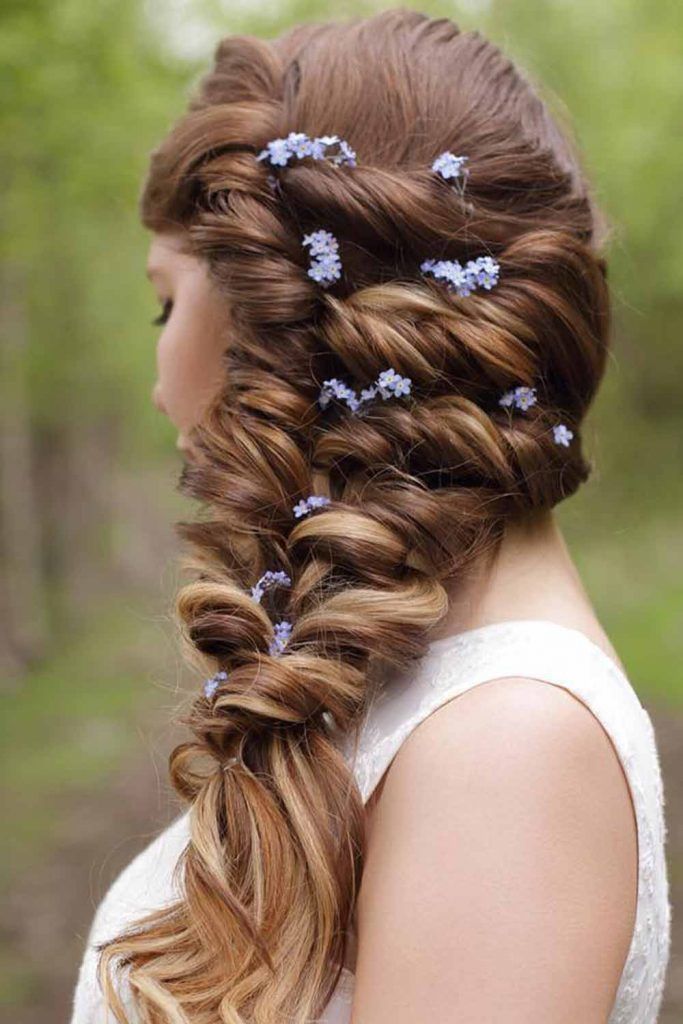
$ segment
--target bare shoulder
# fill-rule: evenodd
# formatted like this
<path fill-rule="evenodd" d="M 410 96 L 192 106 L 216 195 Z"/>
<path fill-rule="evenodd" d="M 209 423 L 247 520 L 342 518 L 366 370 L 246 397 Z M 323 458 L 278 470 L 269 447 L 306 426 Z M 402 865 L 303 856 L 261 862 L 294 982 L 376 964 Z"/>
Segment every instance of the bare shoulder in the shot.
<path fill-rule="evenodd" d="M 602 725 L 586 705 L 564 688 L 535 679 L 514 677 L 495 680 L 472 688 L 460 696 L 447 702 L 424 720 L 404 743 L 396 759 L 409 764 L 418 773 L 436 770 L 443 773 L 445 783 L 454 776 L 449 767 L 452 757 L 459 759 L 475 758 L 481 770 L 499 770 L 504 756 L 506 774 L 516 766 L 522 771 L 530 771 L 540 786 L 552 770 L 573 774 L 577 780 L 597 782 L 622 777 L 621 767 L 610 740 Z M 534 767 L 543 769 L 542 773 L 533 773 Z M 531 776 L 526 784 L 535 783 Z"/>
<path fill-rule="evenodd" d="M 609 736 L 587 707 L 565 689 L 533 679 L 509 678 L 482 684 L 451 700 L 423 721 L 404 742 L 387 775 L 375 808 L 358 905 L 359 941 L 354 1019 L 398 1024 L 421 1015 L 432 1019 L 531 1021 L 604 1021 L 609 1014 L 632 934 L 637 882 L 637 830 L 627 783 Z"/>

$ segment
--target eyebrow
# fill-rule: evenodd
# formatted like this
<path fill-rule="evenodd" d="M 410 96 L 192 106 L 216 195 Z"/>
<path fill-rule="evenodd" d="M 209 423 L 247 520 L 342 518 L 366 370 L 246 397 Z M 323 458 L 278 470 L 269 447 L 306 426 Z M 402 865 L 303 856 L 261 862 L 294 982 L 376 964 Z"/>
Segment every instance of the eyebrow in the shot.
<path fill-rule="evenodd" d="M 149 279 L 153 279 L 154 277 L 158 276 L 160 271 L 158 267 L 154 265 L 148 265 L 145 271 L 146 275 Z"/>

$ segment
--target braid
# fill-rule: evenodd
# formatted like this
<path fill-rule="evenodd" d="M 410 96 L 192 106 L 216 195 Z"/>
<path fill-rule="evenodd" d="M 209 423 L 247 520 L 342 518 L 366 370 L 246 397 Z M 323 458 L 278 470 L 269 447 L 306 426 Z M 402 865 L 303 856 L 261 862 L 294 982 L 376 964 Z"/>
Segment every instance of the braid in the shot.
<path fill-rule="evenodd" d="M 387 666 L 407 664 L 424 654 L 433 628 L 448 610 L 447 591 L 479 556 L 498 542 L 508 522 L 556 504 L 588 475 L 577 432 L 604 370 L 609 313 L 604 263 L 594 250 L 595 210 L 574 158 L 530 87 L 496 49 L 474 32 L 463 36 L 451 22 L 403 10 L 341 24 L 302 26 L 270 44 L 242 36 L 224 40 L 188 111 L 154 153 L 142 198 L 143 221 L 154 230 L 182 229 L 229 300 L 236 335 L 226 355 L 226 385 L 193 435 L 193 453 L 180 485 L 203 506 L 199 520 L 178 525 L 191 550 L 192 578 L 176 602 L 184 639 L 195 662 L 222 670 L 186 714 L 191 737 L 170 756 L 172 783 L 190 806 L 191 840 L 181 859 L 184 896 L 102 947 L 101 978 L 119 1022 L 128 1020 L 111 981 L 111 967 L 123 967 L 143 1022 L 189 1024 L 308 1021 L 320 1014 L 338 980 L 363 866 L 365 837 L 362 799 L 338 740 L 356 730 Z M 349 120 L 359 166 L 297 161 L 273 176 L 257 154 L 291 124 L 338 131 Z M 462 298 L 419 271 L 424 258 L 468 260 L 485 251 L 503 267 L 496 290 Z M 371 401 L 355 416 L 342 402 L 319 403 L 322 383 L 336 377 L 362 388 L 388 366 L 411 380 L 411 394 L 396 401 Z M 344 274 L 328 290 L 307 276 L 303 234 L 322 225 L 340 237 Z M 452 140 L 472 155 L 464 196 L 429 170 L 429 161 Z M 373 82 L 373 64 L 384 57 L 401 62 L 401 97 L 418 133 L 394 134 L 402 103 Z M 521 385 L 538 389 L 538 401 L 522 414 L 500 403 L 502 393 Z M 449 100 L 434 68 L 446 56 L 463 87 Z M 292 585 L 252 589 L 267 572 L 285 573 Z M 567 448 L 554 442 L 553 427 L 560 418 L 576 438 Z M 346 65 L 365 69 L 338 83 L 335 93 L 325 84 Z M 274 645 L 276 623 L 292 623 L 284 642 Z M 308 494 L 330 499 L 306 505 Z M 427 118 L 432 97 L 439 115 Z"/>

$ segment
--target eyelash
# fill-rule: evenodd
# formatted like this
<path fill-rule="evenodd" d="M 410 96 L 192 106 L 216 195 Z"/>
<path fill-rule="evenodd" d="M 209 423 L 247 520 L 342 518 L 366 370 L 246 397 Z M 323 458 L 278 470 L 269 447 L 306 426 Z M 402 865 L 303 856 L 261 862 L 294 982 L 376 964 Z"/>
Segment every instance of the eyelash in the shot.
<path fill-rule="evenodd" d="M 173 307 L 173 304 L 171 300 L 166 300 L 163 304 L 162 311 L 159 316 L 152 320 L 152 325 L 164 325 L 168 320 Z"/>

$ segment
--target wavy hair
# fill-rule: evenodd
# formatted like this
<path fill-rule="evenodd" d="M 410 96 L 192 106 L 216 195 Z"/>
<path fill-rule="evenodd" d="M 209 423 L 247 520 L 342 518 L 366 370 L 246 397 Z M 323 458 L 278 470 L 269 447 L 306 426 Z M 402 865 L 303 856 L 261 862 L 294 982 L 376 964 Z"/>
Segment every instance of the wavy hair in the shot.
<path fill-rule="evenodd" d="M 179 231 L 224 292 L 233 325 L 223 390 L 192 434 L 195 453 L 184 468 L 180 486 L 201 503 L 196 522 L 177 524 L 191 551 L 194 573 L 176 601 L 183 637 L 203 666 L 228 672 L 213 701 L 197 696 L 187 716 L 192 736 L 170 755 L 172 784 L 190 805 L 191 839 L 181 858 L 182 899 L 145 917 L 101 949 L 100 978 L 118 1021 L 128 1021 L 113 979 L 124 972 L 140 1019 L 147 1024 L 305 1024 L 320 1015 L 338 980 L 351 927 L 365 849 L 363 802 L 339 739 L 356 733 L 383 670 L 421 657 L 448 605 L 448 591 L 484 551 L 494 551 L 507 523 L 549 508 L 576 490 L 588 473 L 578 430 L 605 368 L 610 316 L 605 262 L 600 252 L 608 231 L 582 170 L 571 135 L 512 61 L 478 32 L 463 32 L 451 21 L 397 7 L 368 18 L 300 25 L 271 41 L 237 35 L 222 40 L 185 113 L 153 153 L 141 197 L 142 222 L 154 232 Z M 303 160 L 278 169 L 275 189 L 267 165 L 254 159 L 268 141 L 294 130 L 316 135 L 338 133 L 358 154 L 357 167 Z M 414 382 L 411 401 L 375 402 L 360 417 L 316 404 L 322 381 L 333 376 L 364 386 L 388 365 Z M 500 282 L 494 290 L 462 299 L 419 271 L 425 257 L 469 259 L 483 252 L 501 262 Z M 322 226 L 338 235 L 344 272 L 328 290 L 307 277 L 302 235 Z M 469 155 L 471 172 L 464 197 L 431 171 L 431 161 L 446 149 Z M 502 392 L 521 384 L 538 388 L 538 403 L 524 414 L 512 416 L 497 403 Z M 293 583 L 255 603 L 248 590 L 266 569 L 286 571 Z M 292 637 L 280 658 L 268 653 L 278 615 L 293 621 Z M 297 520 L 292 506 L 311 492 L 329 495 L 329 505 Z M 576 434 L 569 448 L 554 444 L 552 426 L 561 418 Z"/>

